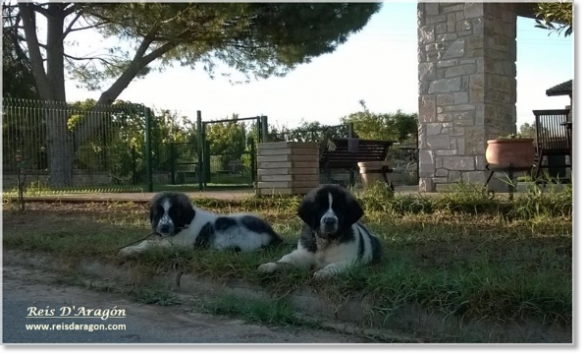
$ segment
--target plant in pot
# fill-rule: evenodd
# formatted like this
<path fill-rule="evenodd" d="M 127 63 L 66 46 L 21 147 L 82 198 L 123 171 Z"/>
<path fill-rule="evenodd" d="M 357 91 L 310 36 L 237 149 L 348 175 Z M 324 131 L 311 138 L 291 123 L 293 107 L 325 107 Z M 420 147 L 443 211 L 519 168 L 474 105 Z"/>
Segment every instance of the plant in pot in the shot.
<path fill-rule="evenodd" d="M 510 166 L 518 168 L 523 167 L 528 167 L 532 166 L 535 156 L 534 138 L 523 138 L 513 134 L 507 136 L 487 141 L 486 157 L 486 161 L 489 166 L 496 167 L 510 167 Z"/>

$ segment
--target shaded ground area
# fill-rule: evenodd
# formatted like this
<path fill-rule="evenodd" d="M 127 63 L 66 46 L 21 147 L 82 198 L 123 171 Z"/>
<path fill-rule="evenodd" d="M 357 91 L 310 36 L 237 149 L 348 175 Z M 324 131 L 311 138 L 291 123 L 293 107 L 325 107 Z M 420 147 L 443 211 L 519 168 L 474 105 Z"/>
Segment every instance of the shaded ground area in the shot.
<path fill-rule="evenodd" d="M 51 279 L 50 275 L 11 266 L 4 266 L 3 271 L 3 343 L 10 343 L 347 343 L 360 343 L 366 341 L 357 337 L 318 330 L 289 327 L 271 327 L 249 324 L 239 320 L 194 312 L 189 306 L 183 305 L 165 307 L 134 302 L 119 294 L 98 292 L 77 287 L 47 284 Z M 46 308 L 55 308 L 57 316 L 61 314 L 59 310 L 65 306 L 73 306 L 100 309 L 112 309 L 125 310 L 127 316 L 123 319 L 111 318 L 104 321 L 100 319 L 27 319 L 27 309 L 31 307 Z M 72 322 L 79 324 L 125 325 L 125 330 L 95 330 L 91 332 L 87 330 L 27 330 L 26 325 L 66 324 L 70 326 Z"/>

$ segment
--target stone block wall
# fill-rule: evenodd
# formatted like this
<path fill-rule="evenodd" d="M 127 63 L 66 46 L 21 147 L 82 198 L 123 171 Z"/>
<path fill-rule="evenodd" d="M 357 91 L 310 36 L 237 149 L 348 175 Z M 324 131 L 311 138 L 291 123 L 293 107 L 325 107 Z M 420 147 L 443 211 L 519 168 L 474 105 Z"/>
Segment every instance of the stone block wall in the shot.
<path fill-rule="evenodd" d="M 454 183 L 462 179 L 474 182 L 482 182 L 485 178 L 485 154 L 487 140 L 516 132 L 516 17 L 513 4 L 501 3 L 419 3 L 417 11 L 418 22 L 419 104 L 419 147 L 420 151 L 419 168 L 420 174 L 419 191 L 435 191 L 437 184 Z"/>

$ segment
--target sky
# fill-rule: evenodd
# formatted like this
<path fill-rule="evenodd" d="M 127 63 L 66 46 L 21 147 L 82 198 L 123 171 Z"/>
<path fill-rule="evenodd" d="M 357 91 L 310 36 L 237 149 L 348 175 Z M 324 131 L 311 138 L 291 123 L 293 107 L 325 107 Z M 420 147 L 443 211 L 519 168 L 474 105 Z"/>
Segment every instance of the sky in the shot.
<path fill-rule="evenodd" d="M 353 35 L 333 53 L 320 56 L 308 64 L 301 65 L 283 78 L 271 78 L 238 85 L 230 84 L 229 80 L 219 75 L 212 80 L 202 68 L 195 69 L 176 67 L 170 68 L 161 73 L 154 71 L 145 78 L 133 81 L 118 99 L 177 111 L 193 120 L 197 110 L 201 110 L 204 121 L 225 118 L 235 113 L 243 117 L 266 115 L 271 124 L 296 126 L 302 121 L 318 121 L 324 124 L 338 124 L 341 117 L 360 110 L 359 100 L 364 100 L 369 109 L 375 112 L 394 112 L 398 110 L 416 113 L 418 108 L 417 35 L 416 2 L 385 2 L 382 8 L 359 33 Z M 517 37 L 517 123 L 534 122 L 532 110 L 562 108 L 569 103 L 569 97 L 546 97 L 545 90 L 574 77 L 573 37 L 566 38 L 534 27 L 534 20 L 518 17 Z M 74 32 L 78 45 L 66 50 L 77 56 L 101 52 L 111 44 L 128 45 L 116 39 L 103 40 L 99 34 L 86 31 Z M 72 101 L 98 98 L 100 93 L 80 89 L 70 80 L 67 84 L 67 100 Z M 218 73 L 225 69 L 219 66 Z"/>

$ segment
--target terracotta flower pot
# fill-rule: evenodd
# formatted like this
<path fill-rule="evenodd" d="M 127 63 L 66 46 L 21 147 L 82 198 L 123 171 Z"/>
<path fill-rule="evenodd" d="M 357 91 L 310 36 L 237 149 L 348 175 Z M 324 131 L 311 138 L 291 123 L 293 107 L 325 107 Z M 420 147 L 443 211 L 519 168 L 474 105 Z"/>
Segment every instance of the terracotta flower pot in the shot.
<path fill-rule="evenodd" d="M 390 171 L 385 173 L 379 172 L 385 167 L 391 170 L 393 163 L 392 161 L 372 161 L 370 162 L 358 162 L 359 172 L 362 178 L 363 183 L 365 187 L 372 186 L 379 182 L 386 183 L 386 182 L 390 183 L 391 181 Z M 385 174 L 386 178 L 383 178 Z"/>
<path fill-rule="evenodd" d="M 487 140 L 488 145 L 486 152 L 486 160 L 489 165 L 500 167 L 508 167 L 512 165 L 515 167 L 530 167 L 533 163 L 535 155 L 534 139 L 529 139 L 514 138 L 512 139 L 503 139 Z"/>

